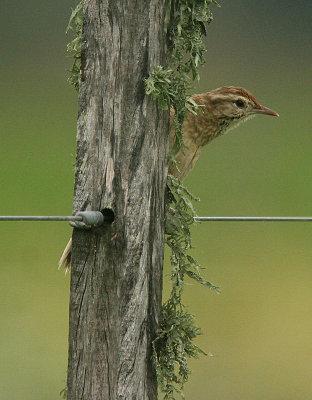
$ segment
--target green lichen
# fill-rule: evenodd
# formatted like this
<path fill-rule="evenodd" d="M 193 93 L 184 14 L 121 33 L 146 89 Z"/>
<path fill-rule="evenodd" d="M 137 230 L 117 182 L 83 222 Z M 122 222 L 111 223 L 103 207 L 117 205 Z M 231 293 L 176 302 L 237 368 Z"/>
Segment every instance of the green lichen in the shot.
<path fill-rule="evenodd" d="M 200 354 L 206 353 L 193 342 L 201 332 L 200 328 L 196 325 L 194 316 L 187 311 L 182 299 L 185 277 L 190 278 L 210 289 L 218 291 L 217 287 L 203 278 L 200 272 L 201 268 L 197 261 L 189 254 L 189 250 L 192 246 L 190 227 L 194 222 L 195 213 L 191 202 L 197 200 L 177 179 L 169 174 L 168 179 L 168 192 L 166 204 L 167 209 L 166 216 L 166 243 L 171 251 L 171 292 L 169 298 L 163 305 L 161 319 L 157 337 L 153 344 L 153 351 L 156 367 L 159 386 L 164 394 L 164 400 L 174 400 L 177 393 L 183 398 L 183 387 L 189 376 L 190 372 L 188 365 L 188 358 L 193 357 L 198 358 Z"/>
<path fill-rule="evenodd" d="M 83 5 L 84 1 L 80 1 L 76 7 L 72 12 L 69 21 L 66 31 L 66 33 L 72 30 L 74 38 L 67 44 L 67 50 L 73 58 L 73 63 L 68 80 L 74 86 L 77 91 L 79 90 L 80 82 L 81 56 L 82 31 L 83 17 Z"/>
<path fill-rule="evenodd" d="M 196 199 L 175 177 L 168 175 L 168 193 L 166 201 L 166 243 L 171 251 L 171 280 L 172 288 L 169 298 L 163 306 L 161 320 L 157 337 L 153 344 L 153 349 L 159 385 L 164 394 L 164 400 L 175 400 L 178 393 L 183 399 L 183 388 L 190 374 L 188 359 L 206 353 L 193 342 L 201 333 L 200 329 L 196 324 L 193 315 L 188 312 L 182 300 L 185 278 L 190 278 L 211 289 L 218 290 L 216 286 L 207 281 L 201 276 L 199 263 L 189 254 L 189 250 L 192 246 L 190 228 L 194 221 L 195 212 L 192 203 Z M 204 63 L 204 54 L 206 50 L 202 38 L 206 35 L 206 27 L 212 20 L 212 14 L 209 6 L 213 3 L 219 5 L 213 0 L 171 0 L 167 12 L 167 32 L 169 44 L 170 60 L 167 67 L 155 66 L 151 74 L 146 80 L 146 93 L 154 97 L 164 109 L 174 108 L 174 122 L 176 139 L 171 154 L 171 161 L 174 162 L 174 156 L 185 148 L 183 141 L 182 126 L 185 118 L 189 112 L 197 114 L 199 106 L 192 101 L 188 94 L 194 80 L 199 78 L 198 67 Z"/>

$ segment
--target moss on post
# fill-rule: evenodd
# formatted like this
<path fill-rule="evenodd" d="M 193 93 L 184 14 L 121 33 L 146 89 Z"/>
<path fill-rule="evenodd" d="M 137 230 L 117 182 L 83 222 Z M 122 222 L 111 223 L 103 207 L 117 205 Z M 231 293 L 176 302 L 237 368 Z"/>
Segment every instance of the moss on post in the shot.
<path fill-rule="evenodd" d="M 172 287 L 170 296 L 163 306 L 162 319 L 158 332 L 158 336 L 154 342 L 154 356 L 157 367 L 158 381 L 161 389 L 165 394 L 164 400 L 174 400 L 177 392 L 183 398 L 183 387 L 189 376 L 188 357 L 197 357 L 205 352 L 194 344 L 194 339 L 201 333 L 200 329 L 195 323 L 194 316 L 188 312 L 183 304 L 182 298 L 185 276 L 195 280 L 207 287 L 218 291 L 217 287 L 201 277 L 199 264 L 187 251 L 192 247 L 190 227 L 193 223 L 195 214 L 192 201 L 197 200 L 177 179 L 169 175 L 168 182 L 169 194 L 167 198 L 166 228 L 167 236 L 166 242 L 171 251 L 171 264 L 172 268 L 171 277 Z M 204 63 L 204 54 L 206 50 L 203 41 L 203 37 L 206 33 L 206 27 L 212 20 L 210 5 L 213 3 L 218 6 L 217 2 L 213 0 L 172 0 L 167 13 L 167 29 L 171 58 L 167 67 L 155 66 L 153 73 L 146 81 L 146 91 L 154 97 L 165 108 L 173 107 L 175 112 L 174 118 L 176 141 L 172 150 L 171 159 L 174 163 L 174 156 L 184 148 L 182 129 L 183 122 L 188 112 L 197 113 L 199 106 L 193 102 L 187 93 L 192 88 L 192 81 L 199 78 L 198 67 Z"/>
<path fill-rule="evenodd" d="M 78 92 L 80 83 L 81 56 L 82 27 L 83 21 L 82 11 L 83 13 L 83 1 L 80 1 L 76 7 L 72 12 L 69 21 L 66 32 L 73 31 L 74 35 L 73 40 L 67 44 L 67 50 L 72 56 L 74 61 L 72 66 L 68 80 L 75 88 Z"/>

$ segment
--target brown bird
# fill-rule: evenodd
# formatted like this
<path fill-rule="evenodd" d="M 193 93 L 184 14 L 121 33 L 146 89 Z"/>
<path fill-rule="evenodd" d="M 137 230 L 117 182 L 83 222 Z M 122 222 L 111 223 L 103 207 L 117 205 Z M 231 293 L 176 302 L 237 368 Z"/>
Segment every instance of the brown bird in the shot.
<path fill-rule="evenodd" d="M 222 87 L 206 93 L 195 95 L 191 98 L 194 102 L 201 106 L 196 115 L 189 113 L 183 124 L 183 140 L 186 147 L 183 152 L 181 150 L 175 157 L 176 163 L 170 163 L 169 168 L 169 173 L 182 180 L 187 176 L 194 166 L 199 157 L 203 147 L 213 139 L 221 135 L 234 128 L 243 122 L 258 114 L 262 114 L 274 116 L 279 116 L 276 112 L 259 104 L 255 97 L 245 89 L 237 87 Z M 171 150 L 175 142 L 175 133 L 173 121 L 174 111 L 171 109 L 170 149 Z"/>
<path fill-rule="evenodd" d="M 184 121 L 182 128 L 183 134 L 183 140 L 186 147 L 183 151 L 179 151 L 175 156 L 175 162 L 169 162 L 169 172 L 181 181 L 186 177 L 194 166 L 199 157 L 203 147 L 215 138 L 238 126 L 241 122 L 245 121 L 258 114 L 262 114 L 274 116 L 279 116 L 276 112 L 260 104 L 252 94 L 243 88 L 235 87 L 222 87 L 206 93 L 195 95 L 191 99 L 201 107 L 196 115 L 189 113 Z M 71 244 L 71 238 L 59 262 L 59 268 L 64 264 L 67 270 L 70 266 Z M 173 122 L 174 111 L 172 108 L 170 118 L 170 152 L 175 144 L 175 130 Z"/>

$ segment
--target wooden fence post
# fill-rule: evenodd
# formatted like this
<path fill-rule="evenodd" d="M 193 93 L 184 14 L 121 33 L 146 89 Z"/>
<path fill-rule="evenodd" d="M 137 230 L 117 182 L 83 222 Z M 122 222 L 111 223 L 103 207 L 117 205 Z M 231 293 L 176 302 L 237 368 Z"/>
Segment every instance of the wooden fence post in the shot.
<path fill-rule="evenodd" d="M 77 135 L 77 154 L 75 179 L 74 212 L 85 210 L 105 210 L 114 215 L 114 223 L 89 231 L 74 229 L 73 237 L 70 306 L 69 352 L 67 391 L 67 400 L 117 400 L 125 399 L 152 400 L 157 398 L 157 386 L 155 370 L 152 360 L 152 342 L 155 337 L 161 306 L 164 235 L 164 197 L 167 173 L 169 118 L 168 113 L 160 109 L 154 101 L 145 94 L 144 81 L 154 66 L 163 64 L 165 57 L 165 40 L 164 25 L 167 0 L 85 0 L 84 12 L 81 78 Z"/>

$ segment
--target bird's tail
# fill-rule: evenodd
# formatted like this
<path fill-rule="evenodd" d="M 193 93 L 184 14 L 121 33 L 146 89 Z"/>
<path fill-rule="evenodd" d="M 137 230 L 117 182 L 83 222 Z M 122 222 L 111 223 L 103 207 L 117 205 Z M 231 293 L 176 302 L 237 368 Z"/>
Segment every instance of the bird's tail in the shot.
<path fill-rule="evenodd" d="M 71 262 L 71 256 L 72 242 L 72 238 L 70 238 L 70 239 L 66 246 L 60 259 L 58 264 L 58 268 L 61 269 L 63 265 L 66 273 L 70 270 Z"/>

